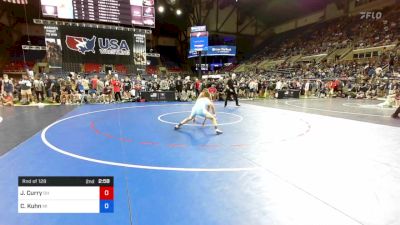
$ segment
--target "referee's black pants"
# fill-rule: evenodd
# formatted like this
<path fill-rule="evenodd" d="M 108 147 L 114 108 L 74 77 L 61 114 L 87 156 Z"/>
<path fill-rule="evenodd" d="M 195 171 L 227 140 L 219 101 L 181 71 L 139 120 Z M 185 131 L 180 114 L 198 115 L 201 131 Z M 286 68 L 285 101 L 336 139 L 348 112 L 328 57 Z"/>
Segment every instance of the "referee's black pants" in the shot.
<path fill-rule="evenodd" d="M 228 99 L 232 98 L 231 97 L 232 94 L 234 98 L 237 106 L 239 106 L 238 99 L 236 92 L 234 91 L 230 92 L 232 91 L 228 90 L 226 92 L 225 106 L 227 106 Z"/>
<path fill-rule="evenodd" d="M 393 118 L 398 118 L 400 113 L 400 105 L 397 109 L 392 115 Z"/>

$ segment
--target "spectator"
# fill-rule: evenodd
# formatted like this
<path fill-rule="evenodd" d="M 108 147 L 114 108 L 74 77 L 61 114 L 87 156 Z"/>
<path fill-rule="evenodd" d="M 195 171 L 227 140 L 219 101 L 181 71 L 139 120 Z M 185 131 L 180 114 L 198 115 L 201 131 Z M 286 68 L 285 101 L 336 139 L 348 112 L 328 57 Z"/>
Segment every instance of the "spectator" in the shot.
<path fill-rule="evenodd" d="M 110 87 L 110 83 L 108 82 L 106 82 L 103 90 L 102 97 L 104 105 L 106 103 L 111 103 L 112 99 L 112 88 Z"/>
<path fill-rule="evenodd" d="M 1 95 L 2 100 L 1 98 L 1 100 L 3 105 L 6 106 L 14 106 L 13 98 L 12 94 L 8 93 L 5 93 Z"/>
<path fill-rule="evenodd" d="M 311 84 L 309 80 L 308 79 L 304 85 L 305 98 L 306 98 L 310 97 L 311 89 L 312 89 Z"/>
<path fill-rule="evenodd" d="M 60 103 L 61 90 L 60 81 L 56 79 L 54 79 L 51 86 L 52 97 L 53 99 L 53 103 L 58 102 L 56 103 Z"/>
<path fill-rule="evenodd" d="M 200 80 L 196 78 L 195 83 L 195 93 L 197 98 L 199 94 L 201 92 L 202 86 L 201 80 Z"/>
<path fill-rule="evenodd" d="M 90 88 L 90 83 L 88 79 L 87 80 L 85 76 L 84 78 L 81 79 L 81 83 L 83 87 L 84 94 L 87 95 L 89 94 Z"/>
<path fill-rule="evenodd" d="M 118 79 L 118 77 L 114 76 L 111 79 L 111 85 L 113 86 L 113 90 L 115 98 L 116 103 L 117 102 L 121 102 L 122 101 L 121 92 L 120 94 L 121 88 L 121 83 Z"/>
<path fill-rule="evenodd" d="M 32 100 L 32 94 L 31 87 L 32 89 L 32 84 L 30 80 L 27 75 L 23 75 L 23 79 L 18 83 L 21 85 L 21 90 L 22 104 L 26 105 L 30 103 Z"/>
<path fill-rule="evenodd" d="M 177 92 L 177 100 L 180 101 L 181 101 L 181 96 L 183 89 L 183 83 L 180 76 L 179 75 L 175 83 L 175 87 Z"/>
<path fill-rule="evenodd" d="M 250 95 L 248 96 L 252 99 L 254 99 L 255 96 L 255 92 L 256 94 L 258 92 L 257 87 L 258 89 L 258 84 L 256 80 L 251 80 L 248 86 L 249 88 Z"/>
<path fill-rule="evenodd" d="M 93 95 L 101 96 L 103 94 L 104 86 L 105 88 L 105 83 L 101 80 L 97 79 L 97 75 L 96 77 L 96 81 L 91 83 L 93 84 L 91 85 L 95 84 L 94 88 L 93 85 L 92 87 L 92 91 Z"/>
<path fill-rule="evenodd" d="M 33 85 L 36 97 L 37 102 L 43 103 L 44 99 L 44 93 L 45 87 L 44 82 L 38 77 L 40 76 L 36 76 L 33 82 Z"/>
<path fill-rule="evenodd" d="M 6 94 L 8 95 L 12 95 L 14 90 L 14 86 L 12 80 L 8 78 L 8 76 L 9 75 L 5 74 L 4 73 L 3 78 L 0 82 L 1 89 L 0 93 L 4 95 Z"/>
<path fill-rule="evenodd" d="M 91 79 L 90 83 L 90 87 L 91 89 L 90 93 L 93 95 L 97 93 L 98 94 L 102 92 L 103 90 L 104 89 L 100 87 L 100 88 L 97 87 L 99 80 L 97 75 L 96 75 Z"/>
<path fill-rule="evenodd" d="M 46 75 L 45 78 L 44 84 L 45 88 L 45 92 L 47 93 L 45 93 L 47 98 L 51 98 L 52 96 L 52 92 L 51 87 L 53 83 L 53 79 L 55 79 L 51 76 Z"/>
<path fill-rule="evenodd" d="M 132 87 L 132 83 L 129 77 L 127 75 L 123 81 L 122 80 L 123 85 L 124 97 L 126 99 L 130 99 L 131 97 L 130 90 L 131 92 Z"/>

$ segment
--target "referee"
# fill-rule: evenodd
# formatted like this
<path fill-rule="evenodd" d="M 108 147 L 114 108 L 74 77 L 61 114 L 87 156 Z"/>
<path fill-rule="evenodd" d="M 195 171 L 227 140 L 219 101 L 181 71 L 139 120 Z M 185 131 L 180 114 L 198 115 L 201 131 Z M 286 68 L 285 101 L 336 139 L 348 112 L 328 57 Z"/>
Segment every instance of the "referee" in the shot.
<path fill-rule="evenodd" d="M 399 119 L 400 110 L 400 106 L 399 106 L 396 111 L 392 114 L 392 118 L 397 119 Z"/>
<path fill-rule="evenodd" d="M 231 97 L 232 94 L 234 98 L 236 103 L 236 106 L 240 106 L 238 100 L 237 94 L 235 90 L 235 86 L 236 80 L 235 82 L 236 74 L 232 74 L 232 78 L 229 78 L 229 80 L 227 82 L 226 92 L 225 107 L 227 106 L 228 99 L 232 98 Z"/>

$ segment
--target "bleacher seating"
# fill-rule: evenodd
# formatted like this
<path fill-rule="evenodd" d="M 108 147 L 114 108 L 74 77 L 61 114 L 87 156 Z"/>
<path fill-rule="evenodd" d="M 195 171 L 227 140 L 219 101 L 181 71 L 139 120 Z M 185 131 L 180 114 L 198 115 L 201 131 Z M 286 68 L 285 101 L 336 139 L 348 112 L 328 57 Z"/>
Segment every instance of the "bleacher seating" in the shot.
<path fill-rule="evenodd" d="M 118 65 L 115 65 L 115 71 L 120 74 L 127 74 L 128 70 L 125 65 L 120 64 L 116 64 Z"/>
<path fill-rule="evenodd" d="M 5 73 L 20 73 L 25 72 L 28 68 L 28 70 L 32 70 L 35 64 L 35 62 L 29 61 L 28 60 L 25 64 L 23 61 L 14 61 L 16 62 L 12 62 L 6 65 L 5 65 L 4 69 L 3 69 Z"/>
<path fill-rule="evenodd" d="M 84 72 L 87 73 L 93 73 L 91 72 L 99 73 L 101 70 L 102 69 L 100 64 L 99 64 L 88 63 L 84 64 Z"/>
<path fill-rule="evenodd" d="M 337 61 L 352 60 L 353 51 L 357 49 L 364 49 L 374 47 L 378 48 L 378 53 L 363 59 L 369 60 L 382 54 L 386 51 L 391 51 L 400 41 L 400 5 L 396 5 L 382 10 L 383 17 L 378 20 L 361 20 L 359 14 L 349 17 L 346 16 L 328 21 L 310 25 L 269 37 L 261 46 L 258 52 L 251 54 L 234 69 L 235 72 L 242 72 L 247 70 L 264 69 L 270 69 L 280 67 L 289 67 L 298 63 L 318 63 L 326 61 L 333 62 Z M 382 47 L 379 46 L 390 46 L 390 48 Z"/>
<path fill-rule="evenodd" d="M 148 67 L 147 65 L 146 72 L 148 74 L 158 74 L 158 68 L 156 66 L 150 65 Z"/>

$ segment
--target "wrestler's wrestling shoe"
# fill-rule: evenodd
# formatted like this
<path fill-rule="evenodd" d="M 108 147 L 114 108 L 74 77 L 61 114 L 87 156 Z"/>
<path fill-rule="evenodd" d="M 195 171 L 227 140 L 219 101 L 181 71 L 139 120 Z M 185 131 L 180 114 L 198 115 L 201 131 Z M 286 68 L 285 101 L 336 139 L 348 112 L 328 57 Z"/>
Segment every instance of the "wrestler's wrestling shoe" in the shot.
<path fill-rule="evenodd" d="M 179 124 L 175 126 L 174 129 L 176 130 L 180 129 L 180 125 Z"/>
<path fill-rule="evenodd" d="M 224 132 L 218 129 L 215 130 L 217 135 L 219 135 L 223 133 Z"/>

